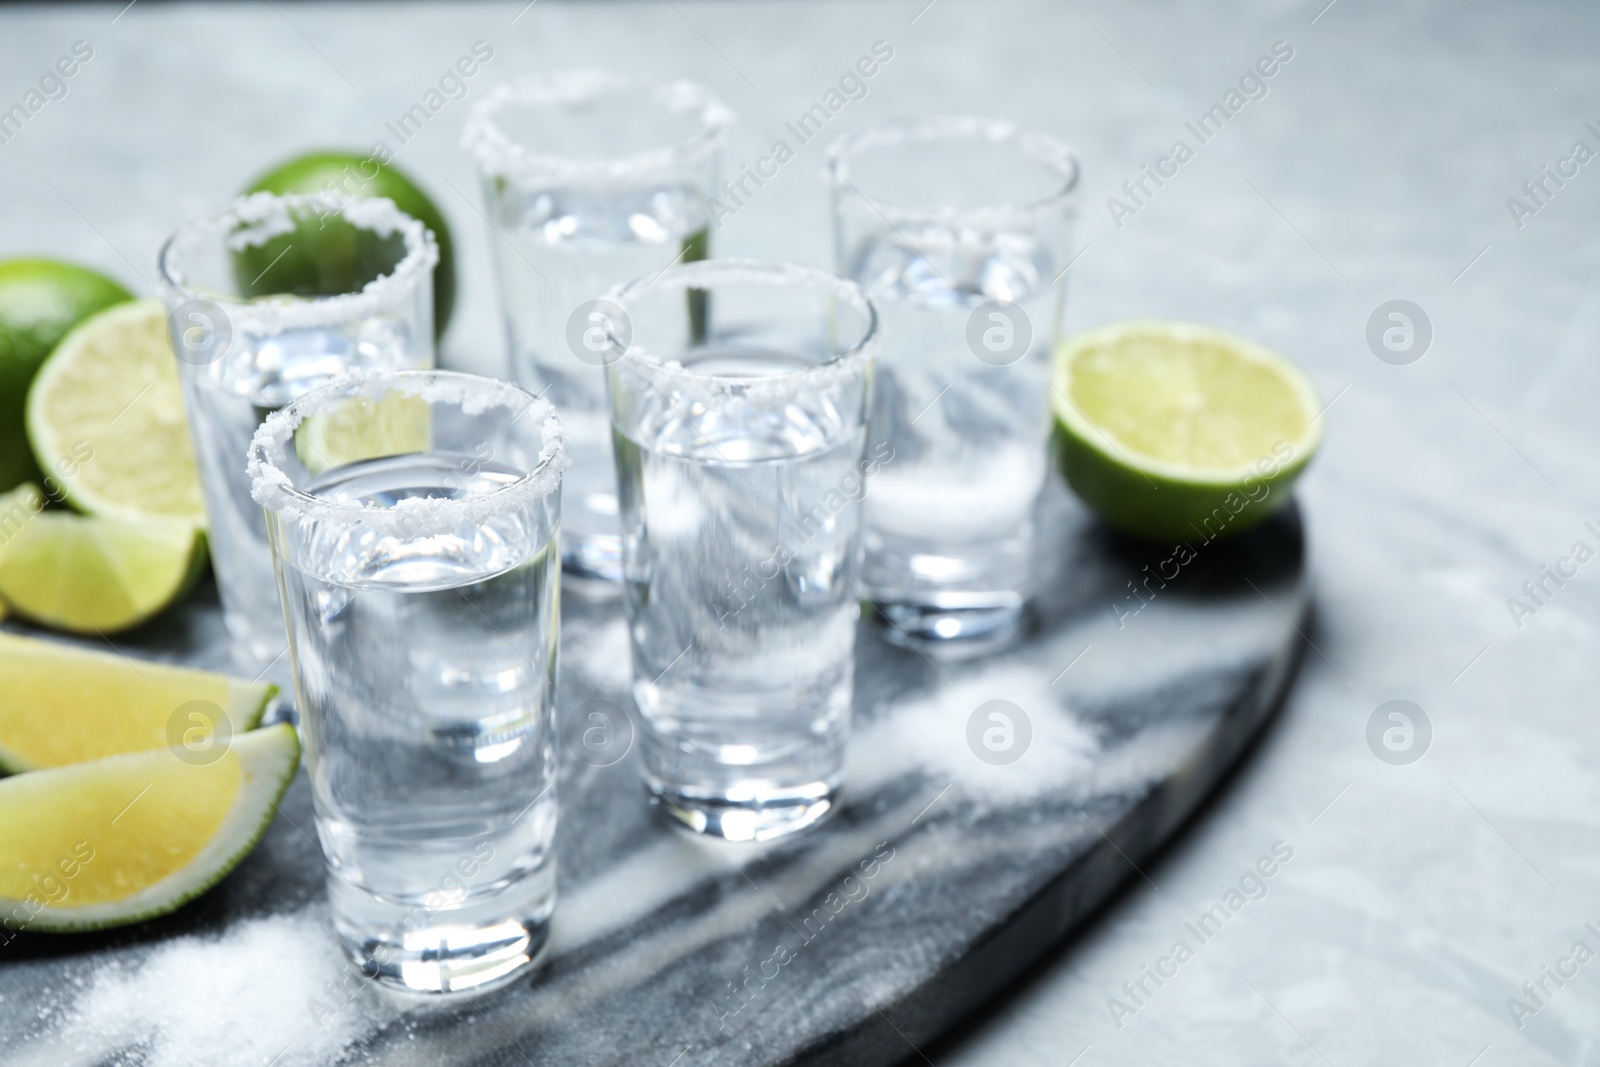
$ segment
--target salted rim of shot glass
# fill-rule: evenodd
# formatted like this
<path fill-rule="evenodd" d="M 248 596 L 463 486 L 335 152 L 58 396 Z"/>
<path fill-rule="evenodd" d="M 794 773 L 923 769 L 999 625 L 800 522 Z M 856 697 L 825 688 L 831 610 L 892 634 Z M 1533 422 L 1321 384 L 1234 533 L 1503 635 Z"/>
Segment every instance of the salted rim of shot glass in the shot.
<path fill-rule="evenodd" d="M 723 258 L 676 264 L 654 275 L 644 276 L 614 288 L 607 298 L 625 311 L 647 293 L 659 290 L 711 290 L 726 284 L 751 284 L 782 288 L 801 288 L 827 293 L 852 305 L 863 317 L 862 336 L 830 358 L 792 371 L 762 375 L 708 374 L 682 365 L 678 359 L 682 352 L 654 353 L 618 335 L 618 324 L 607 318 L 605 327 L 607 344 L 613 352 L 619 352 L 614 364 L 641 365 L 659 373 L 703 382 L 739 386 L 746 392 L 756 385 L 770 383 L 777 389 L 788 389 L 801 380 L 814 380 L 819 376 L 849 376 L 859 373 L 882 343 L 881 323 L 876 307 L 860 284 L 823 269 L 785 261 L 750 258 Z"/>
<path fill-rule="evenodd" d="M 388 311 L 427 279 L 427 273 L 438 263 L 437 241 L 424 224 L 403 212 L 388 198 L 340 198 L 335 202 L 321 194 L 277 194 L 261 192 L 236 199 L 223 208 L 181 225 L 165 243 L 158 256 L 159 284 L 169 307 L 187 301 L 205 301 L 223 309 L 233 329 L 269 335 L 295 329 L 332 326 Z M 255 298 L 200 287 L 188 278 L 184 263 L 204 245 L 224 241 L 231 252 L 251 247 L 293 230 L 295 210 L 309 207 L 324 216 L 336 215 L 355 226 L 384 237 L 400 233 L 406 253 L 396 265 L 355 292 L 320 296 L 270 296 Z"/>
<path fill-rule="evenodd" d="M 469 111 L 459 146 L 485 175 L 509 178 L 566 179 L 622 179 L 642 176 L 698 161 L 723 146 L 735 114 L 709 90 L 693 81 L 595 69 L 574 69 L 520 77 L 493 89 Z M 576 159 L 561 154 L 538 151 L 516 141 L 496 122 L 499 112 L 511 105 L 557 106 L 579 104 L 638 87 L 649 88 L 656 102 L 673 114 L 699 113 L 700 129 L 684 141 L 610 159 Z"/>
<path fill-rule="evenodd" d="M 404 370 L 354 372 L 310 391 L 267 417 L 252 436 L 246 468 L 253 499 L 272 513 L 305 521 L 359 522 L 376 533 L 415 536 L 424 531 L 450 529 L 479 524 L 515 508 L 528 506 L 558 490 L 561 473 L 569 463 L 562 426 L 551 402 L 511 383 L 471 374 L 439 370 Z M 531 469 L 515 481 L 482 494 L 461 498 L 406 498 L 386 507 L 363 502 L 333 501 L 311 495 L 296 487 L 285 467 L 295 432 L 307 417 L 329 414 L 350 399 L 383 400 L 398 393 L 432 403 L 459 404 L 465 415 L 480 415 L 496 407 L 515 412 L 512 422 L 528 416 L 541 421 L 540 455 Z"/>
<path fill-rule="evenodd" d="M 1058 212 L 1070 203 L 1080 178 L 1080 166 L 1075 152 L 1061 139 L 1009 120 L 967 116 L 932 116 L 886 122 L 836 138 L 825 151 L 824 177 L 836 192 L 849 191 L 889 218 L 948 224 L 956 220 L 979 223 L 1021 219 L 1040 220 Z M 990 145 L 1012 144 L 1059 179 L 1059 184 L 1039 197 L 1017 203 L 1002 200 L 971 207 L 928 204 L 904 204 L 861 188 L 851 179 L 850 160 L 866 153 L 899 147 L 912 143 L 964 140 Z"/>

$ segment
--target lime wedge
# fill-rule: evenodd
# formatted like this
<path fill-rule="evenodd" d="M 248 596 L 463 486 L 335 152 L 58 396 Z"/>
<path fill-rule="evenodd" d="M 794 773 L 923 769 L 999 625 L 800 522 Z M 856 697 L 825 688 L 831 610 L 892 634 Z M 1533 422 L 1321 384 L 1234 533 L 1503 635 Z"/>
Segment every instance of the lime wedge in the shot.
<path fill-rule="evenodd" d="M 394 393 L 377 400 L 358 398 L 345 399 L 334 412 L 306 417 L 295 431 L 296 456 L 309 472 L 318 473 L 343 465 L 382 457 L 427 451 L 431 444 L 431 408 L 423 398 Z"/>
<path fill-rule="evenodd" d="M 33 932 L 73 932 L 117 926 L 170 912 L 217 883 L 253 849 L 264 833 L 298 765 L 299 743 L 291 726 L 280 724 L 242 735 L 209 763 L 186 761 L 173 748 L 119 755 L 87 763 L 18 775 L 0 781 L 0 912 L 6 926 Z"/>
<path fill-rule="evenodd" d="M 1293 483 L 1321 443 L 1320 403 L 1311 382 L 1286 358 L 1242 337 L 1203 325 L 1153 320 L 1114 323 L 1065 339 L 1057 351 L 1052 392 L 1059 466 L 1072 489 L 1107 522 L 1138 536 L 1164 540 L 1207 541 L 1249 530 L 1288 501 Z"/>
<path fill-rule="evenodd" d="M 277 687 L 269 683 L 253 683 L 204 671 L 149 661 L 134 661 L 114 653 L 93 651 L 52 641 L 0 633 L 0 768 L 12 773 L 84 762 L 108 756 L 177 745 L 198 752 L 255 728 Z"/>
<path fill-rule="evenodd" d="M 43 498 L 36 486 L 25 485 L 0 497 L 0 596 L 14 613 L 38 624 L 77 633 L 102 635 L 134 626 L 161 611 L 189 589 L 204 566 L 204 537 L 192 523 L 181 520 L 148 518 L 138 522 L 42 510 Z"/>
<path fill-rule="evenodd" d="M 65 336 L 39 370 L 27 397 L 27 432 L 39 465 L 74 507 L 91 514 L 135 518 L 151 515 L 178 518 L 203 527 L 204 513 L 175 360 L 168 340 L 166 315 L 160 302 L 145 300 L 116 305 L 82 322 Z"/>

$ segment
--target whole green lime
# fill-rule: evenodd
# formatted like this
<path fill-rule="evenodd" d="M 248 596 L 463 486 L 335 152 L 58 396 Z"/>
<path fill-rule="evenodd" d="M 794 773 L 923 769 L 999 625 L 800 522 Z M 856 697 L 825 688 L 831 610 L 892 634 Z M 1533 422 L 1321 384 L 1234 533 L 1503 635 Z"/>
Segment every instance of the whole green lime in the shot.
<path fill-rule="evenodd" d="M 0 260 L 0 490 L 9 489 L 25 481 L 36 481 L 41 477 L 26 435 L 25 412 L 28 389 L 37 369 L 62 338 L 75 324 L 107 306 L 132 299 L 132 295 L 115 281 L 92 270 L 62 262 L 39 259 Z"/>
<path fill-rule="evenodd" d="M 452 237 L 441 211 L 410 177 L 396 167 L 366 154 L 336 151 L 319 151 L 289 159 L 254 179 L 244 192 L 251 193 L 265 191 L 280 195 L 335 192 L 342 197 L 383 197 L 392 200 L 401 211 L 423 223 L 434 235 L 440 251 L 434 278 L 435 337 L 442 336 L 454 309 L 456 282 Z M 392 249 L 370 246 L 343 227 L 325 221 L 317 227 L 313 241 L 301 241 L 273 265 L 270 260 L 284 250 L 265 244 L 264 274 L 241 278 L 241 285 L 264 292 L 292 292 L 305 296 L 354 291 L 392 265 Z"/>

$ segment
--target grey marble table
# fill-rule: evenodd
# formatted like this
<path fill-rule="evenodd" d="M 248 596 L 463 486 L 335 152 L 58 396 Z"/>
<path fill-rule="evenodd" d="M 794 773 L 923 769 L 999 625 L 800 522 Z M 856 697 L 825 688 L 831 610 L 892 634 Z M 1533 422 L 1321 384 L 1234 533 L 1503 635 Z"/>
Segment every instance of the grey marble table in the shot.
<path fill-rule="evenodd" d="M 496 50 L 468 101 L 491 79 L 559 64 L 626 65 L 694 75 L 712 84 L 742 115 L 728 158 L 750 161 L 876 40 L 895 50 L 864 95 L 832 119 L 839 131 L 906 112 L 1002 113 L 1067 136 L 1085 159 L 1083 253 L 1070 274 L 1069 327 L 1130 315 L 1186 316 L 1241 330 L 1297 357 L 1330 399 L 1328 440 L 1300 493 L 1318 599 L 1301 678 L 1276 723 L 1217 800 L 1082 932 L 955 1034 L 908 1053 L 911 1061 L 949 1064 L 1579 1064 L 1600 1061 L 1600 980 L 1573 944 L 1599 950 L 1600 782 L 1596 761 L 1596 563 L 1573 568 L 1575 542 L 1600 547 L 1584 523 L 1600 518 L 1594 413 L 1600 163 L 1575 161 L 1575 141 L 1600 151 L 1600 11 L 1586 5 L 1513 5 L 1501 0 L 1123 5 L 983 2 L 558 4 L 172 6 L 0 8 L 0 103 L 8 107 L 80 39 L 95 55 L 0 151 L 0 253 L 46 253 L 93 263 L 148 291 L 157 242 L 273 159 L 315 143 L 368 145 L 477 39 Z M 454 148 L 465 101 L 448 103 L 396 156 L 438 193 L 462 243 L 463 299 L 445 351 L 453 365 L 496 371 L 501 350 L 471 172 Z M 811 144 L 717 234 L 722 251 L 828 262 L 826 215 Z M 1417 760 L 1398 764 L 1367 740 L 1375 711 L 1395 698 L 1415 702 L 1432 724 Z M 1368 342 L 1374 312 L 1396 298 L 1418 304 L 1431 326 L 1426 350 L 1394 353 Z M 1292 53 L 1203 144 L 1187 130 L 1281 41 Z M 262 927 L 240 951 L 277 973 L 323 973 L 282 946 L 297 930 Z M 268 998 L 271 984 L 223 966 L 205 976 L 216 998 Z M 1203 944 L 1188 928 L 1232 891 L 1250 902 Z M 76 994 L 63 988 L 29 1003 L 39 1027 L 57 1026 Z M 1182 138 L 1196 150 L 1161 186 L 1143 178 Z M 193 990 L 185 975 L 217 954 L 171 957 L 171 988 Z M 305 1013 L 304 994 L 262 1010 Z"/>

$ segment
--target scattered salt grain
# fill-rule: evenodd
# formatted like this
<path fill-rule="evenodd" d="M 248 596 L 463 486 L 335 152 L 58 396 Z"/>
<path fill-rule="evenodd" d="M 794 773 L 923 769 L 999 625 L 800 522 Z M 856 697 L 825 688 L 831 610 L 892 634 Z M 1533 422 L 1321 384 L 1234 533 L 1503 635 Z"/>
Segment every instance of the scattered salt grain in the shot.
<path fill-rule="evenodd" d="M 1009 662 L 956 678 L 881 709 L 878 719 L 853 741 L 849 781 L 879 781 L 917 765 L 931 776 L 960 785 L 973 799 L 1008 802 L 1068 787 L 1091 770 L 1099 748 L 1094 736 L 1051 689 L 1049 675 L 1025 663 Z M 996 765 L 980 759 L 969 739 L 969 726 L 979 707 L 993 701 L 1007 701 L 1015 709 L 993 708 L 1011 719 L 1011 744 L 1025 745 L 1015 762 Z M 979 714 L 979 746 L 982 731 L 1007 725 Z"/>
<path fill-rule="evenodd" d="M 148 1049 L 141 1061 L 149 1067 L 191 1067 L 198 1064 L 290 1067 L 334 1062 L 347 1047 L 396 1017 L 400 1011 L 361 985 L 342 957 L 319 908 L 308 912 L 242 922 L 220 937 L 182 937 L 162 945 L 136 966 L 106 964 L 94 973 L 92 986 L 75 1006 L 88 1037 L 103 1052 L 105 1042 Z"/>

